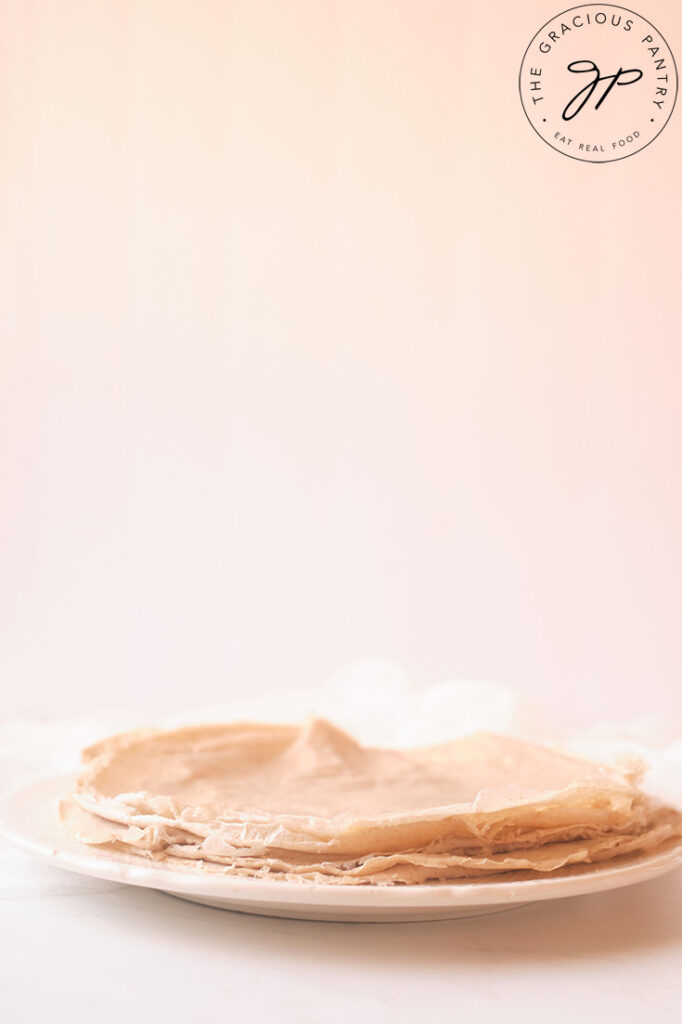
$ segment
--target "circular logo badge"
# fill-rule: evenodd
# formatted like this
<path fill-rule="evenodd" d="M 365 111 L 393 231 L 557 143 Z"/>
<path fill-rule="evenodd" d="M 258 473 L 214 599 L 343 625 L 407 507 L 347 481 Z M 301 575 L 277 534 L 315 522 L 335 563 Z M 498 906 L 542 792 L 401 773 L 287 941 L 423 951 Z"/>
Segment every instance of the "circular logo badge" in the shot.
<path fill-rule="evenodd" d="M 646 147 L 660 134 L 671 116 L 677 96 L 678 78 L 674 57 L 664 37 L 648 20 L 625 8 L 608 4 L 588 4 L 572 8 L 558 15 L 544 25 L 531 40 L 523 59 L 519 79 L 522 104 L 532 127 L 549 146 L 571 158 L 596 163 L 606 163 L 630 156 Z"/>

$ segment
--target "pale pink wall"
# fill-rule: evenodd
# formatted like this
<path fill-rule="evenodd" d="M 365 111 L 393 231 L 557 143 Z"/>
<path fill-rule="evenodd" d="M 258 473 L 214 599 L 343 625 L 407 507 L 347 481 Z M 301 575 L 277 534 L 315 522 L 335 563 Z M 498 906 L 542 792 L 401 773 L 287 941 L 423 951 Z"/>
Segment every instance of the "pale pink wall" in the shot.
<path fill-rule="evenodd" d="M 510 682 L 560 708 L 568 691 L 604 716 L 617 695 L 626 714 L 656 708 L 681 716 L 682 432 L 679 252 L 682 109 L 651 148 L 619 163 L 596 167 L 562 158 L 532 133 L 520 106 L 515 76 L 529 38 L 561 5 L 544 0 L 501 3 L 371 0 L 256 2 L 5 0 L 0 5 L 0 194 L 3 222 L 0 407 L 2 706 L 10 712 L 157 702 L 179 705 L 277 685 L 309 684 L 355 655 L 382 652 L 403 661 L 420 682 L 455 674 Z M 682 6 L 660 0 L 642 0 L 637 9 L 659 27 L 682 57 Z"/>

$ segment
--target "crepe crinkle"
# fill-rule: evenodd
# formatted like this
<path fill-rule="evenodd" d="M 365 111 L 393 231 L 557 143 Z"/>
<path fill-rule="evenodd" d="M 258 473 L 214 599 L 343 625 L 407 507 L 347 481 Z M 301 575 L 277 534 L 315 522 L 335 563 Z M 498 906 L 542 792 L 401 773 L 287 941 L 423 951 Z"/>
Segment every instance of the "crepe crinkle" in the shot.
<path fill-rule="evenodd" d="M 64 829 L 81 842 L 195 871 L 217 871 L 225 874 L 347 884 L 405 884 L 491 878 L 511 872 L 530 872 L 532 877 L 651 850 L 682 835 L 682 814 L 646 796 L 638 787 L 643 767 L 633 762 L 616 766 L 593 763 L 519 739 L 483 732 L 432 747 L 403 751 L 366 748 L 326 720 L 314 719 L 303 726 L 234 723 L 129 733 L 102 741 L 84 752 L 87 769 L 58 808 Z"/>

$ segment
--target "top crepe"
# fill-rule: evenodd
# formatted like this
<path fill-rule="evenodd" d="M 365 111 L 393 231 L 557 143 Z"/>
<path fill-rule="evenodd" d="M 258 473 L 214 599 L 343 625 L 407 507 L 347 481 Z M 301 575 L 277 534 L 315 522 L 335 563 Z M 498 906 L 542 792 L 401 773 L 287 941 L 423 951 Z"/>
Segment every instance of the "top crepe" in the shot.
<path fill-rule="evenodd" d="M 437 746 L 407 751 L 365 748 L 330 723 L 316 718 L 302 727 L 259 724 L 216 724 L 170 731 L 132 733 L 106 740 L 83 752 L 90 767 L 79 788 L 100 797 L 155 804 L 171 801 L 177 811 L 202 817 L 208 807 L 212 816 L 243 816 L 314 817 L 337 823 L 351 819 L 374 820 L 423 817 L 441 809 L 448 814 L 491 811 L 521 804 L 544 804 L 578 788 L 600 794 L 602 801 L 631 796 L 638 768 L 612 768 L 571 757 L 554 750 L 508 737 L 482 732 Z"/>

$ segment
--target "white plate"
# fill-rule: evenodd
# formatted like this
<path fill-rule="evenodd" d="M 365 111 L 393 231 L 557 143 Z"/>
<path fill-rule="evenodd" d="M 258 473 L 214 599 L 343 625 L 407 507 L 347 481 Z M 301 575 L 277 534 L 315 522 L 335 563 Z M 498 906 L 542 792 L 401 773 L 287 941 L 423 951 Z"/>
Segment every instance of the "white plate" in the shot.
<path fill-rule="evenodd" d="M 682 864 L 682 843 L 654 853 L 620 860 L 604 867 L 580 866 L 559 877 L 526 880 L 404 886 L 347 886 L 208 875 L 179 870 L 132 856 L 116 855 L 80 844 L 63 833 L 56 816 L 56 799 L 70 790 L 75 773 L 26 783 L 14 788 L 0 803 L 0 832 L 15 845 L 55 865 L 74 872 L 121 883 L 156 889 L 184 899 L 225 909 L 270 916 L 319 920 L 368 922 L 391 921 L 420 921 L 475 916 L 503 911 L 537 901 L 599 892 L 648 880 Z"/>

